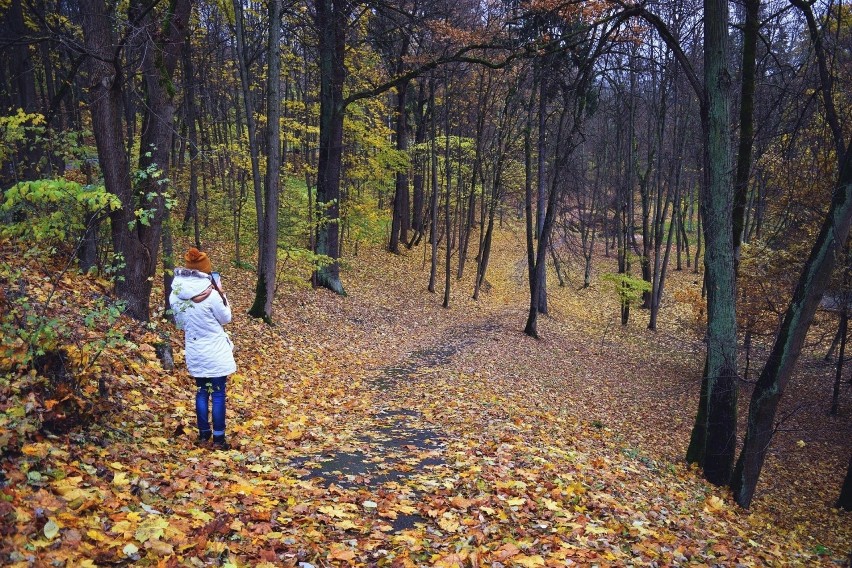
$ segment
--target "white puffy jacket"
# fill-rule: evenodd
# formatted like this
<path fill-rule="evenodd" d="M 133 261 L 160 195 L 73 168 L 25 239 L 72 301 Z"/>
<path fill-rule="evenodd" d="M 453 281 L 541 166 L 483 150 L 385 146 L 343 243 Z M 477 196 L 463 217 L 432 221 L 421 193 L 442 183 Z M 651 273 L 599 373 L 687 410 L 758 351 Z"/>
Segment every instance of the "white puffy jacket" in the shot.
<path fill-rule="evenodd" d="M 209 275 L 200 271 L 176 268 L 169 302 L 177 324 L 185 333 L 185 344 L 186 364 L 190 376 L 198 378 L 212 378 L 230 375 L 236 371 L 236 365 L 233 355 L 233 344 L 222 326 L 232 320 L 231 306 L 225 304 L 221 295 L 214 290 L 199 301 L 199 295 L 203 295 L 211 285 L 211 280 Z"/>

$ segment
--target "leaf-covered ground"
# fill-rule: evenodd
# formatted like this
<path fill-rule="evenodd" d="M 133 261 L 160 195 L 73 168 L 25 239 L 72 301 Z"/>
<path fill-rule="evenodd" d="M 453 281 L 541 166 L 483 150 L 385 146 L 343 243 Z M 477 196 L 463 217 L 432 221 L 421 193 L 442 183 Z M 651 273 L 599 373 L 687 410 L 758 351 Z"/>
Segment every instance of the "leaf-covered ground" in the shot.
<path fill-rule="evenodd" d="M 44 389 L 36 375 L 8 375 L 0 384 L 0 425 L 4 447 L 0 495 L 0 563 L 14 565 L 61 565 L 324 566 L 734 566 L 841 565 L 852 548 L 852 517 L 833 508 L 848 458 L 852 401 L 845 390 L 840 419 L 826 418 L 830 380 L 811 354 L 794 386 L 798 395 L 788 404 L 751 513 L 737 509 L 723 489 L 711 487 L 682 462 L 697 398 L 702 349 L 691 310 L 673 299 L 698 285 L 690 272 L 675 273 L 658 332 L 646 331 L 647 314 L 637 309 L 628 328 L 618 326 L 615 299 L 604 283 L 580 291 L 573 280 L 563 289 L 550 280 L 550 316 L 540 319 L 541 341 L 522 335 L 526 301 L 520 237 L 506 231 L 498 242 L 486 292 L 478 303 L 471 300 L 471 275 L 456 281 L 450 310 L 425 290 L 428 273 L 419 248 L 397 257 L 376 249 L 363 251 L 344 274 L 348 298 L 291 286 L 281 289 L 272 328 L 245 316 L 254 286 L 251 273 L 219 265 L 235 312 L 233 332 L 239 368 L 228 385 L 228 434 L 234 449 L 225 452 L 195 445 L 192 383 L 181 363 L 181 336 L 173 336 L 178 369 L 163 371 L 153 348 L 168 325 L 155 329 L 123 321 L 119 325 L 132 344 L 106 348 L 94 363 L 82 348 L 66 345 L 71 363 L 84 364 L 88 379 L 69 391 Z M 50 297 L 51 307 L 75 329 L 71 315 L 104 294 L 103 282 L 66 275 Z M 17 289 L 48 296 L 54 287 L 32 260 L 18 283 L 3 282 L 8 303 Z M 56 424 L 73 412 L 98 416 L 98 423 L 57 435 L 35 429 L 40 423 Z M 95 325 L 72 332 L 78 346 L 106 332 Z M 103 399 L 94 407 L 85 406 L 100 389 Z M 224 250 L 213 249 L 214 262 L 228 257 Z"/>

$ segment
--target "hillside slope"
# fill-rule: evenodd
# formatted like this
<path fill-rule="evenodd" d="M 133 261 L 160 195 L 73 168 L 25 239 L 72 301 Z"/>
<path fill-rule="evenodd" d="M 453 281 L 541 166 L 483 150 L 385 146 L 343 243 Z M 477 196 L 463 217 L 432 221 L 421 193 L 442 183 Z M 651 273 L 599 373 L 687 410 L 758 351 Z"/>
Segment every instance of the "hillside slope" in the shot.
<path fill-rule="evenodd" d="M 42 314 L 60 333 L 47 353 L 63 347 L 63 359 L 39 358 L 39 373 L 14 372 L 25 345 L 11 341 L 1 363 L 9 370 L 0 383 L 2 462 L 0 561 L 12 565 L 294 565 L 489 566 L 839 565 L 852 548 L 851 515 L 832 509 L 848 452 L 850 400 L 844 401 L 845 423 L 801 415 L 794 431 L 780 434 L 751 514 L 738 510 L 724 490 L 710 486 L 681 462 L 696 404 L 702 348 L 688 309 L 670 300 L 657 334 L 645 330 L 640 310 L 626 330 L 615 323 L 616 299 L 603 283 L 586 290 L 551 285 L 551 315 L 540 322 L 541 341 L 523 337 L 524 274 L 519 236 L 505 231 L 497 243 L 487 292 L 478 303 L 470 299 L 472 264 L 454 288 L 450 310 L 439 307 L 441 298 L 425 291 L 428 274 L 420 249 L 396 257 L 375 249 L 363 250 L 344 273 L 348 298 L 291 286 L 280 291 L 273 328 L 245 316 L 254 286 L 251 273 L 223 266 L 228 251 L 212 247 L 236 314 L 231 330 L 239 368 L 228 386 L 228 431 L 234 450 L 223 452 L 195 445 L 191 382 L 181 362 L 181 337 L 166 324 L 145 326 L 104 314 L 105 282 L 72 275 L 34 259 L 22 260 L 8 243 L 2 247 L 4 311 L 17 314 L 26 295 L 30 314 Z M 169 335 L 177 358 L 176 371 L 162 370 L 154 345 Z M 694 286 L 692 274 L 674 275 L 672 289 Z"/>

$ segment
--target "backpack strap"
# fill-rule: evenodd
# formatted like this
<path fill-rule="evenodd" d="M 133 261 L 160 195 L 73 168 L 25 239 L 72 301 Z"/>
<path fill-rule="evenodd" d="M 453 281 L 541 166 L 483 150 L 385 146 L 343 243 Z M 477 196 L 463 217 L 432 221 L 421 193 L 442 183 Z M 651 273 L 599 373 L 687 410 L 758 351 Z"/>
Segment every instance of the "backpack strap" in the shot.
<path fill-rule="evenodd" d="M 195 303 L 199 303 L 203 301 L 209 297 L 213 290 L 213 286 L 212 284 L 205 289 L 205 290 L 190 299 Z"/>

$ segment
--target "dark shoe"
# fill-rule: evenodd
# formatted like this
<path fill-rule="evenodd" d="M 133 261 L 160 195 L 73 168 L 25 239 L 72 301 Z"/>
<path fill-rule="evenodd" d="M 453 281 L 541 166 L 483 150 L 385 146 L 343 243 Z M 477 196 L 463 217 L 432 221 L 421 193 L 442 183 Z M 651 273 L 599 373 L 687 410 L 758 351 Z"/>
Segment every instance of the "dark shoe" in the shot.
<path fill-rule="evenodd" d="M 226 451 L 230 449 L 230 446 L 226 440 L 224 435 L 220 436 L 213 436 L 213 445 L 214 449 L 219 450 Z"/>
<path fill-rule="evenodd" d="M 206 432 L 200 433 L 196 441 L 196 445 L 203 446 L 207 444 L 211 438 L 212 434 L 209 430 Z"/>

